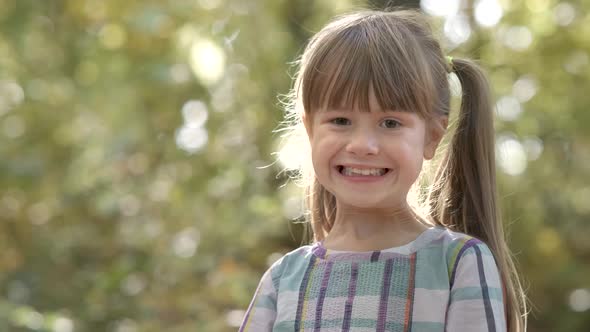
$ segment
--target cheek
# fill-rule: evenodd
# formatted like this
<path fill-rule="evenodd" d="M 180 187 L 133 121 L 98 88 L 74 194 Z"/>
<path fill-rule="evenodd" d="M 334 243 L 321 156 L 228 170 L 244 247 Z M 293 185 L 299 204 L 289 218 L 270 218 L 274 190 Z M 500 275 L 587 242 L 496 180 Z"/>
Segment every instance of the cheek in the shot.
<path fill-rule="evenodd" d="M 334 150 L 335 146 L 339 140 L 335 135 L 330 135 L 319 132 L 311 141 L 310 145 L 312 149 L 312 153 L 316 154 L 320 154 L 328 153 L 333 150 Z"/>
<path fill-rule="evenodd" d="M 415 179 L 414 180 L 418 177 L 422 170 L 423 163 L 423 159 L 421 154 L 418 158 L 416 158 L 414 166 L 414 175 Z"/>
<path fill-rule="evenodd" d="M 328 157 L 330 154 L 329 149 L 330 151 L 330 143 L 325 140 L 316 140 L 311 143 L 311 152 L 312 162 L 316 171 L 321 170 L 317 167 L 324 165 L 328 162 Z"/>
<path fill-rule="evenodd" d="M 408 174 L 412 174 L 412 176 L 418 176 L 422 169 L 423 161 L 424 161 L 423 156 L 423 141 L 413 141 L 411 142 L 407 142 L 403 147 L 403 151 L 400 151 L 400 155 L 404 155 L 404 163 L 408 170 Z"/>

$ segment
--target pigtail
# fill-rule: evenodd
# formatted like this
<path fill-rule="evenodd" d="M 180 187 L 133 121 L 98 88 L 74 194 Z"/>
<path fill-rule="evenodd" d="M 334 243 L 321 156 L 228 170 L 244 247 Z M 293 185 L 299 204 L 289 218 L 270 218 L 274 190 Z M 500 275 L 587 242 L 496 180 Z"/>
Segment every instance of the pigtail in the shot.
<path fill-rule="evenodd" d="M 520 315 L 526 311 L 526 301 L 510 251 L 506 243 L 499 211 L 496 184 L 495 159 L 495 143 L 493 123 L 493 113 L 491 104 L 490 91 L 486 77 L 482 70 L 472 61 L 461 59 L 449 59 L 451 68 L 460 81 L 462 89 L 462 100 L 454 134 L 438 169 L 428 199 L 430 215 L 434 222 L 456 231 L 465 233 L 484 241 L 493 252 L 503 279 L 508 331 L 526 331 L 526 315 Z"/>
<path fill-rule="evenodd" d="M 452 68 L 461 83 L 463 93 L 460 111 L 457 118 L 456 130 L 449 144 L 448 149 L 435 178 L 435 182 L 429 200 L 431 215 L 436 221 L 456 231 L 467 233 L 480 239 L 487 243 L 490 238 L 502 236 L 502 228 L 499 222 L 497 202 L 495 164 L 493 118 L 488 84 L 484 74 L 477 66 L 468 60 L 454 59 L 452 63 Z"/>

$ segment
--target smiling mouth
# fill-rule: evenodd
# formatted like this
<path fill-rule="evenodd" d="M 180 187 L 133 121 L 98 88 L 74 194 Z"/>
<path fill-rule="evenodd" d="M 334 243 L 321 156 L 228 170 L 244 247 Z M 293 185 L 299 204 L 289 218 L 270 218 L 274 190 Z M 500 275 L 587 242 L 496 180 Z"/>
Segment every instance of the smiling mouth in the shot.
<path fill-rule="evenodd" d="M 340 165 L 336 167 L 341 175 L 348 176 L 368 176 L 366 177 L 374 176 L 372 177 L 379 176 L 383 176 L 391 170 L 387 168 L 362 168 L 348 167 Z"/>

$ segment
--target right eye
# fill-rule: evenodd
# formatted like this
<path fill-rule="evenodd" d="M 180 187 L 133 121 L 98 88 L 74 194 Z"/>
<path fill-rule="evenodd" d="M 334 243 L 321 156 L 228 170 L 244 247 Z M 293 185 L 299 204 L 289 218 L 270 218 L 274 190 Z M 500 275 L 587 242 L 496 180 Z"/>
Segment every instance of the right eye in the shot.
<path fill-rule="evenodd" d="M 348 125 L 350 124 L 350 120 L 346 118 L 340 117 L 338 117 L 331 120 L 330 119 L 330 123 L 340 126 Z"/>

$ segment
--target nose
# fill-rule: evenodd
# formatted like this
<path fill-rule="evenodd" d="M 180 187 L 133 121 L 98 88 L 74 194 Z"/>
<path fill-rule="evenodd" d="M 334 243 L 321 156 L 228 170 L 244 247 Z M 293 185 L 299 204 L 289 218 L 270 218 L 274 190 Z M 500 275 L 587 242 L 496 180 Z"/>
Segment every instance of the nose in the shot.
<path fill-rule="evenodd" d="M 366 130 L 357 130 L 352 134 L 348 143 L 346 147 L 346 151 L 353 154 L 358 155 L 376 155 L 379 151 L 379 144 L 378 139 L 375 134 L 370 131 Z"/>

